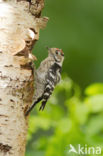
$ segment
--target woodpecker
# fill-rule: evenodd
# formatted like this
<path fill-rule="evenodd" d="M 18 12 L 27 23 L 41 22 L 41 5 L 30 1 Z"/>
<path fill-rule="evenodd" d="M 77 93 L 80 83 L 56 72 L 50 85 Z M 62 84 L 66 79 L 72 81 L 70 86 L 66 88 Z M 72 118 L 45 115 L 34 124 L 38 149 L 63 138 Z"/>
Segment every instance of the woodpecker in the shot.
<path fill-rule="evenodd" d="M 46 104 L 52 93 L 55 88 L 56 85 L 60 82 L 61 76 L 61 69 L 63 64 L 64 58 L 64 54 L 62 50 L 57 48 L 48 48 L 48 57 L 46 59 L 41 62 L 40 67 L 36 70 L 35 75 L 35 93 L 33 98 L 33 102 L 31 106 L 28 109 L 25 114 L 26 117 L 31 111 L 34 107 L 35 105 L 41 101 L 42 101 L 41 105 L 39 110 L 44 110 Z"/>

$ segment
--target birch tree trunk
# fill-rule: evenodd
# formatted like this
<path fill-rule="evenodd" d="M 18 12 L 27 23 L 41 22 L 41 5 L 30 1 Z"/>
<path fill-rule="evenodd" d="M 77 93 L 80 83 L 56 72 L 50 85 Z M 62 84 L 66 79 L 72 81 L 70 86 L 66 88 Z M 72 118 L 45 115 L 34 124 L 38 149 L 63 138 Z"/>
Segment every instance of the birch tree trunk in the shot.
<path fill-rule="evenodd" d="M 25 156 L 25 149 L 27 132 L 27 128 L 28 118 L 25 118 L 24 114 L 26 110 L 32 102 L 32 100 L 34 89 L 34 81 L 35 75 L 33 74 L 34 70 L 33 65 L 33 60 L 35 60 L 35 56 L 32 55 L 31 51 L 33 46 L 35 42 L 39 37 L 39 32 L 40 28 L 45 27 L 48 18 L 40 18 L 42 8 L 45 6 L 43 0 L 4 0 L 0 1 L 0 156 Z"/>

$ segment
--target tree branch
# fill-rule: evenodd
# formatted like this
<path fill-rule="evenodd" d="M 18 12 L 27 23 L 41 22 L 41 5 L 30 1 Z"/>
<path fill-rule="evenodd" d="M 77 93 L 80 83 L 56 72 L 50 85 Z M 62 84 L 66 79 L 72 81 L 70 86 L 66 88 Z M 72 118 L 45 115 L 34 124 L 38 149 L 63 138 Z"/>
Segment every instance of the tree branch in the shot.
<path fill-rule="evenodd" d="M 17 0 L 9 0 L 5 1 L 1 0 L 0 3 L 0 60 L 0 156 L 6 156 L 6 154 L 9 156 L 24 156 L 25 152 L 25 148 L 27 131 L 27 125 L 28 119 L 23 115 L 29 106 L 32 102 L 32 99 L 34 91 L 34 76 L 33 72 L 34 72 L 33 62 L 36 58 L 32 54 L 32 48 L 35 43 L 39 38 L 39 32 L 40 28 L 44 28 L 46 24 L 48 19 L 45 17 L 41 19 L 41 12 L 44 6 L 44 0 Z"/>

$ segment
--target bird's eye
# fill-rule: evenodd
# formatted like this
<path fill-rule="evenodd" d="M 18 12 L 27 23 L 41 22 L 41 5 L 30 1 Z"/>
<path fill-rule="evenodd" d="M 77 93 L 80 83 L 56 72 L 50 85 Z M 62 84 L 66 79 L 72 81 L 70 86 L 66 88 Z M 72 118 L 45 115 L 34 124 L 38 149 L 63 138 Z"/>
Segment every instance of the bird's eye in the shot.
<path fill-rule="evenodd" d="M 56 49 L 56 54 L 58 54 L 58 51 Z"/>

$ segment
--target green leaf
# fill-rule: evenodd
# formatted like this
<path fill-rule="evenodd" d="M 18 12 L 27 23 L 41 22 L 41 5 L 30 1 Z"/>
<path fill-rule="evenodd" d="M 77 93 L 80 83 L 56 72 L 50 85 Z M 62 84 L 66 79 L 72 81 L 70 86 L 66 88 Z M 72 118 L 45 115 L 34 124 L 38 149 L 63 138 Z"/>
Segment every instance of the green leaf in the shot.
<path fill-rule="evenodd" d="M 101 93 L 100 95 L 92 96 L 88 98 L 86 98 L 85 102 L 90 110 L 91 112 L 95 113 L 103 111 L 103 96 Z"/>
<path fill-rule="evenodd" d="M 102 132 L 103 128 L 103 115 L 99 115 L 97 116 L 93 116 L 88 123 L 86 129 L 86 134 L 89 135 L 96 135 L 100 132 Z"/>
<path fill-rule="evenodd" d="M 57 132 L 66 133 L 67 133 L 71 130 L 72 124 L 71 120 L 68 118 L 64 118 L 62 119 L 58 122 L 57 131 Z"/>
<path fill-rule="evenodd" d="M 85 89 L 85 93 L 86 95 L 90 95 L 103 94 L 103 83 L 96 83 L 91 85 Z"/>

